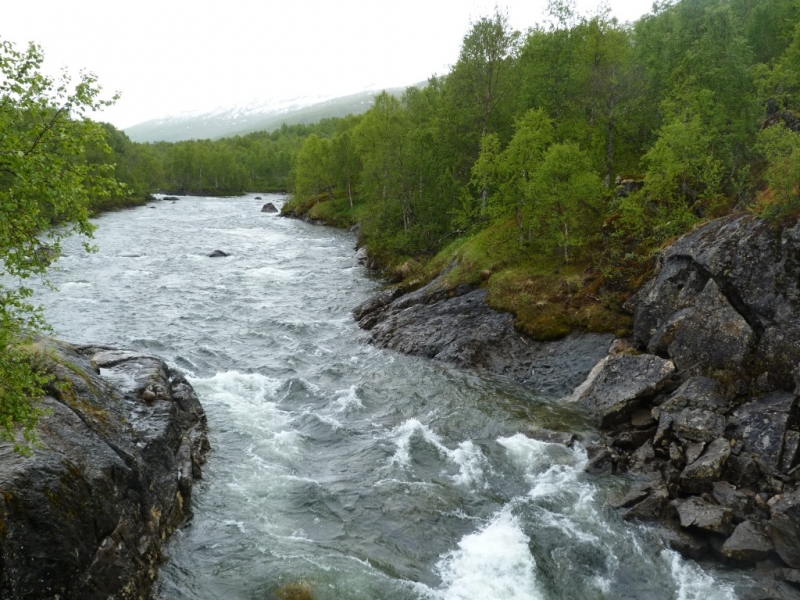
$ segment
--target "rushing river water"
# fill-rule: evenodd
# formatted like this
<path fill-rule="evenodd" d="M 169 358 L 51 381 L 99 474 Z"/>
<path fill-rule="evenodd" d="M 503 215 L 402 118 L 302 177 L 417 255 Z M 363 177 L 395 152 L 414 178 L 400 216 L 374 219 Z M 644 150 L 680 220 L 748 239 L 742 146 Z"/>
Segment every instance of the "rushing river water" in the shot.
<path fill-rule="evenodd" d="M 169 561 L 162 569 L 156 592 L 161 599 L 266 600 L 289 584 L 310 589 L 316 599 L 439 599 L 443 600 L 634 599 L 720 600 L 734 598 L 742 576 L 689 562 L 664 549 L 644 527 L 624 523 L 604 505 L 605 495 L 625 485 L 621 480 L 584 475 L 585 450 L 531 440 L 522 433 L 538 427 L 581 428 L 582 424 L 553 401 L 508 382 L 369 347 L 349 311 L 381 286 L 356 263 L 351 234 L 258 212 L 264 201 L 282 202 L 281 196 L 250 197 L 230 199 L 187 198 L 98 217 L 97 253 L 85 254 L 71 241 L 52 276 L 60 291 L 43 290 L 37 295 L 59 337 L 72 342 L 113 344 L 157 354 L 186 372 L 208 414 L 212 451 L 194 496 L 194 520 L 168 544 Z M 207 258 L 215 248 L 231 254 L 224 258 Z"/>

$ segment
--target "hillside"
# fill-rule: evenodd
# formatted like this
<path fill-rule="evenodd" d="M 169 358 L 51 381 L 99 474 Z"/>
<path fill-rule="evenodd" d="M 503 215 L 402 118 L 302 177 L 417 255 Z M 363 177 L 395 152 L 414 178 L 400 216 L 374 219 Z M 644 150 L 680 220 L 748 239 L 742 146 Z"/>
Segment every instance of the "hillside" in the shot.
<path fill-rule="evenodd" d="M 203 113 L 190 113 L 151 120 L 135 125 L 124 130 L 133 142 L 155 142 L 162 141 L 173 142 L 194 139 L 215 139 L 245 134 L 256 131 L 270 131 L 278 128 L 285 123 L 289 125 L 315 123 L 325 118 L 346 116 L 350 114 L 362 114 L 372 106 L 375 96 L 381 90 L 370 90 L 338 98 L 324 99 L 320 97 L 300 98 L 280 103 L 258 103 L 245 106 L 219 109 Z M 406 88 L 393 88 L 385 91 L 394 96 L 400 97 Z"/>

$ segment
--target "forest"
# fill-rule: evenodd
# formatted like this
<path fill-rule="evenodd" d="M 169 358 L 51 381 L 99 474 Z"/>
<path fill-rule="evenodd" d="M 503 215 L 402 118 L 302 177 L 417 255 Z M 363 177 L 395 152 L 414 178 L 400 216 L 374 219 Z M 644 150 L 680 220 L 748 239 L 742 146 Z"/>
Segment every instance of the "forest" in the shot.
<path fill-rule="evenodd" d="M 457 61 L 447 75 L 431 79 L 424 89 L 409 88 L 402 98 L 379 94 L 371 110 L 327 135 L 314 131 L 295 154 L 292 173 L 294 196 L 284 210 L 338 225 L 359 223 L 361 240 L 375 261 L 406 287 L 422 285 L 450 265 L 448 283 L 488 286 L 491 306 L 515 313 L 518 328 L 540 339 L 559 337 L 573 329 L 624 332 L 628 322 L 621 305 L 644 280 L 664 244 L 704 220 L 747 209 L 771 219 L 777 226 L 795 220 L 800 212 L 800 95 L 800 4 L 795 0 L 687 0 L 655 4 L 653 11 L 633 24 L 620 24 L 604 10 L 589 16 L 578 15 L 569 1 L 551 0 L 547 20 L 523 33 L 511 29 L 502 11 L 477 20 L 464 37 Z"/>
<path fill-rule="evenodd" d="M 648 274 L 663 245 L 704 220 L 748 209 L 779 225 L 795 221 L 800 211 L 800 2 L 796 0 L 689 0 L 656 3 L 651 12 L 634 23 L 619 23 L 607 9 L 581 16 L 569 0 L 550 0 L 545 21 L 523 32 L 513 30 L 502 10 L 473 21 L 450 71 L 398 96 L 380 93 L 368 113 L 217 140 L 134 143 L 112 126 L 104 123 L 105 140 L 86 149 L 89 164 L 110 165 L 125 191 L 92 199 L 93 212 L 138 203 L 154 192 L 221 195 L 286 190 L 293 193 L 283 212 L 337 226 L 359 225 L 360 244 L 367 246 L 371 263 L 408 289 L 425 284 L 447 267 L 449 285 L 486 285 L 492 307 L 516 314 L 518 328 L 540 339 L 559 337 L 574 329 L 624 333 L 629 322 L 622 305 Z"/>

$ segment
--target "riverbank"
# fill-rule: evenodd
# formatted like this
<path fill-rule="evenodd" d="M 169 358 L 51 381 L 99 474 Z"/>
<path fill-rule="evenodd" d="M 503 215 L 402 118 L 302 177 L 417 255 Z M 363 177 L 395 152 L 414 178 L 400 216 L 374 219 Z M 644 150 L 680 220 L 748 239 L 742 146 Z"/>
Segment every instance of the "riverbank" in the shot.
<path fill-rule="evenodd" d="M 662 253 L 655 275 L 625 305 L 633 316 L 633 336 L 616 341 L 606 357 L 611 338 L 587 348 L 585 334 L 574 333 L 563 340 L 538 347 L 513 328 L 510 315 L 495 312 L 486 305 L 487 290 L 472 286 L 447 286 L 446 272 L 428 286 L 410 294 L 389 290 L 354 309 L 354 317 L 371 335 L 370 342 L 378 346 L 508 375 L 534 389 L 562 395 L 565 403 L 585 411 L 602 435 L 590 443 L 587 471 L 596 475 L 611 474 L 627 476 L 630 486 L 609 502 L 623 512 L 626 519 L 660 523 L 662 537 L 669 546 L 693 558 L 711 555 L 759 574 L 781 599 L 800 597 L 793 585 L 800 583 L 800 413 L 797 394 L 800 373 L 800 224 L 783 230 L 746 213 L 712 221 L 676 241 Z M 580 376 L 592 373 L 576 391 Z M 591 358 L 603 358 L 592 371 Z M 531 356 L 546 356 L 544 365 Z M 562 376 L 554 387 L 552 374 Z"/>
<path fill-rule="evenodd" d="M 47 411 L 34 430 L 38 439 L 30 454 L 17 453 L 12 442 L 0 442 L 0 487 L 2 494 L 0 529 L 0 595 L 5 598 L 129 599 L 150 597 L 163 558 L 165 541 L 191 516 L 192 492 L 209 448 L 205 413 L 193 390 L 183 376 L 157 358 L 142 353 L 95 346 L 75 346 L 49 339 L 40 339 L 35 348 L 41 367 L 55 377 L 40 405 Z"/>

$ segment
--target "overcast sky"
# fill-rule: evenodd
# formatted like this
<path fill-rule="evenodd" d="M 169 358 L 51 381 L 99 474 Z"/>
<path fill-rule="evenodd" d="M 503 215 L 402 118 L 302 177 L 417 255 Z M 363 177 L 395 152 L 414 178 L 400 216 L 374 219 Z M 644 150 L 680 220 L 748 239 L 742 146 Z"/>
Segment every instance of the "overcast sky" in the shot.
<path fill-rule="evenodd" d="M 122 128 L 151 119 L 191 111 L 206 111 L 217 107 L 245 105 L 255 100 L 278 101 L 307 96 L 340 96 L 365 90 L 409 85 L 446 72 L 455 61 L 471 20 L 492 14 L 495 4 L 507 10 L 512 26 L 522 31 L 544 20 L 544 0 L 268 0 L 4 0 L 0 20 L 0 37 L 21 46 L 32 40 L 43 47 L 48 69 L 68 68 L 73 74 L 82 69 L 94 72 L 109 95 L 118 90 L 123 95 L 117 104 L 98 117 Z M 630 0 L 610 2 L 612 14 L 622 21 L 634 20 L 651 9 L 652 0 Z M 596 12 L 597 0 L 578 0 L 579 11 L 588 14 Z"/>

